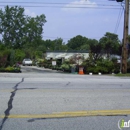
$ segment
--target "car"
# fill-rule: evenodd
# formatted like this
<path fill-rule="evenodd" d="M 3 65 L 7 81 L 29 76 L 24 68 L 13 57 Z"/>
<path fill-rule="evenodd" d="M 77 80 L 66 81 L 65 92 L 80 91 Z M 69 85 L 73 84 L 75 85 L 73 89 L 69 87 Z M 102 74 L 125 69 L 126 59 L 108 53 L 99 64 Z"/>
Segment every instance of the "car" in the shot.
<path fill-rule="evenodd" d="M 32 60 L 28 58 L 25 58 L 22 63 L 23 66 L 27 65 L 31 66 L 32 64 Z"/>

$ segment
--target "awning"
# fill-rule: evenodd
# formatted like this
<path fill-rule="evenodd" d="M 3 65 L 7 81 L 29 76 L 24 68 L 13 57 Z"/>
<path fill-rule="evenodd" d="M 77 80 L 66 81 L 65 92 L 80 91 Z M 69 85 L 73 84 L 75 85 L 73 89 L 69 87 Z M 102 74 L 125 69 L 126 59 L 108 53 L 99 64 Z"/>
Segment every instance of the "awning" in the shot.
<path fill-rule="evenodd" d="M 70 59 L 73 55 L 68 55 L 64 57 L 66 59 Z"/>
<path fill-rule="evenodd" d="M 52 54 L 48 55 L 47 55 L 46 59 L 50 59 L 53 58 L 53 60 L 55 56 Z"/>
<path fill-rule="evenodd" d="M 55 57 L 56 59 L 63 58 L 67 55 L 65 54 L 60 54 Z"/>

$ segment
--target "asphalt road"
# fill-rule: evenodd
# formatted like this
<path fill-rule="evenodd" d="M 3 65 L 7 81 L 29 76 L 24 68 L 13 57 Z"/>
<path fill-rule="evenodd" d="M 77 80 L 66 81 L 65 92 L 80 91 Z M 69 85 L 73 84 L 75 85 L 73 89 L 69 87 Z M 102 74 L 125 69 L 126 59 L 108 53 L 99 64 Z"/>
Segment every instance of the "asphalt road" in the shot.
<path fill-rule="evenodd" d="M 119 130 L 118 126 L 121 122 L 122 118 L 126 122 L 130 120 L 130 78 L 123 78 L 111 76 L 97 76 L 70 74 L 64 74 L 60 72 L 53 71 L 40 68 L 30 67 L 22 67 L 22 73 L 0 73 L 0 130 Z M 129 127 L 122 129 L 130 129 Z"/>

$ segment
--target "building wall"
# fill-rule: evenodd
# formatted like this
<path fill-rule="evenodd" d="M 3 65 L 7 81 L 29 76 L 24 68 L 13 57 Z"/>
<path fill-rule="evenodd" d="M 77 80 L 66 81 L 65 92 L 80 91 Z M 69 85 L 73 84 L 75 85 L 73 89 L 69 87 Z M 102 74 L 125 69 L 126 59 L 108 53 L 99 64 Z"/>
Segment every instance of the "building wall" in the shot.
<path fill-rule="evenodd" d="M 61 59 L 59 58 L 70 59 L 72 55 L 73 57 L 75 54 L 79 55 L 77 54 L 81 55 L 84 55 L 84 57 L 86 60 L 89 56 L 89 52 L 85 52 L 87 53 L 83 52 L 85 53 L 78 51 L 80 52 L 76 51 L 78 52 L 46 52 L 46 59 L 52 59 L 50 58 L 55 59 Z"/>

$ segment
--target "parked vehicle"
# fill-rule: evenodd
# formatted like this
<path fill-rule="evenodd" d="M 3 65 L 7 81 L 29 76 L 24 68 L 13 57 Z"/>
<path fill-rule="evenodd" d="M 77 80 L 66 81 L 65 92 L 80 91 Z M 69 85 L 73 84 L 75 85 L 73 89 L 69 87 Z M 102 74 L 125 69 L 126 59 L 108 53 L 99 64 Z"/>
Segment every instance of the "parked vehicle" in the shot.
<path fill-rule="evenodd" d="M 27 58 L 23 60 L 22 64 L 23 66 L 28 65 L 32 66 L 30 65 L 32 65 L 32 60 L 28 58 Z"/>

